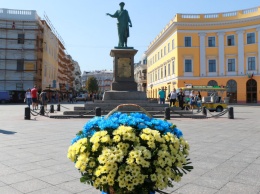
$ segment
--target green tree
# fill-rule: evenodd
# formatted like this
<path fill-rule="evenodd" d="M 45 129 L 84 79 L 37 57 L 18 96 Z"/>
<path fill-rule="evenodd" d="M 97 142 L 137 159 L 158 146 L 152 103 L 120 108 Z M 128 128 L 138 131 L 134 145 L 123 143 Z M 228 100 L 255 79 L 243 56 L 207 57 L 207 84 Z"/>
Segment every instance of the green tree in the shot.
<path fill-rule="evenodd" d="M 86 83 L 86 89 L 87 89 L 89 93 L 94 93 L 98 91 L 99 90 L 98 83 L 96 78 L 91 76 L 92 77 L 89 77 Z"/>

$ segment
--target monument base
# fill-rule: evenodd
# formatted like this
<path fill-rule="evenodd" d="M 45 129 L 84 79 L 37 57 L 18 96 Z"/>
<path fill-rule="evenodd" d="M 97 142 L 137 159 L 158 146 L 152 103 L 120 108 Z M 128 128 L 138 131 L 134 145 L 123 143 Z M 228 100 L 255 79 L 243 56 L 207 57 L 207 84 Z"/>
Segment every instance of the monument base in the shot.
<path fill-rule="evenodd" d="M 132 91 L 136 91 L 137 89 L 137 83 L 135 82 L 130 81 L 128 82 L 112 82 L 111 88 L 112 90 L 121 91 L 126 91 L 124 90 Z"/>
<path fill-rule="evenodd" d="M 142 100 L 147 101 L 146 93 L 141 91 L 118 91 L 110 90 L 105 92 L 103 97 L 103 101 L 114 100 L 121 100 L 123 101 L 128 100 L 132 101 L 131 100 L 135 101 L 136 100 Z"/>

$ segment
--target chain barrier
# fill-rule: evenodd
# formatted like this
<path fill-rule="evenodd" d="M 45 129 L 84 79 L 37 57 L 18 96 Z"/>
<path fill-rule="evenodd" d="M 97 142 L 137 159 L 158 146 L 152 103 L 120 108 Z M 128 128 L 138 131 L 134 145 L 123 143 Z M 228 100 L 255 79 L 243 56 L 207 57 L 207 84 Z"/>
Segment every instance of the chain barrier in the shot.
<path fill-rule="evenodd" d="M 31 115 L 36 116 L 40 115 L 40 112 L 37 112 L 31 109 L 30 110 Z M 38 113 L 36 115 L 32 113 Z"/>
<path fill-rule="evenodd" d="M 30 114 L 34 116 L 39 116 L 37 115 L 48 117 L 49 119 L 49 117 L 48 113 L 50 112 L 43 111 L 48 114 L 46 115 L 41 115 L 40 112 L 36 112 L 35 110 L 31 109 L 30 110 Z M 37 114 L 34 114 L 35 113 Z"/>
<path fill-rule="evenodd" d="M 225 115 L 227 113 L 228 113 L 229 110 L 227 109 L 215 115 L 213 114 L 211 114 L 211 113 L 206 107 L 207 115 L 210 114 L 211 115 L 210 118 L 213 117 L 219 117 Z"/>
<path fill-rule="evenodd" d="M 68 110 L 70 109 L 65 107 L 60 104 L 60 106 Z"/>

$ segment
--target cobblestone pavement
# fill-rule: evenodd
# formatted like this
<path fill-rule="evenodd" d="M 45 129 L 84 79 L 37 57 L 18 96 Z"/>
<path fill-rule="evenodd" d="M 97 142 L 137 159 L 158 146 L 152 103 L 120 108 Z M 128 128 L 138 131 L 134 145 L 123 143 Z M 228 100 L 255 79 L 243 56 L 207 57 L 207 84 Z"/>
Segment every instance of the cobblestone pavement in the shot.
<path fill-rule="evenodd" d="M 74 167 L 73 163 L 68 160 L 66 156 L 70 141 L 86 122 L 86 119 L 52 119 L 40 116 L 36 117 L 32 116 L 31 120 L 24 120 L 24 111 L 25 105 L 0 105 L 0 194 L 97 194 L 101 193 L 88 185 L 85 185 L 79 182 L 80 175 Z M 174 184 L 175 186 L 164 191 L 175 194 L 230 194 L 260 194 L 260 106 L 246 106 L 234 105 L 234 113 L 235 119 L 228 119 L 226 114 L 221 118 L 199 119 L 172 119 L 171 121 L 176 124 L 183 131 L 185 139 L 189 141 L 191 149 L 190 154 L 193 164 L 194 170 L 183 178 L 181 182 Z M 75 104 L 65 104 L 61 109 L 63 111 L 67 108 L 72 110 Z"/>

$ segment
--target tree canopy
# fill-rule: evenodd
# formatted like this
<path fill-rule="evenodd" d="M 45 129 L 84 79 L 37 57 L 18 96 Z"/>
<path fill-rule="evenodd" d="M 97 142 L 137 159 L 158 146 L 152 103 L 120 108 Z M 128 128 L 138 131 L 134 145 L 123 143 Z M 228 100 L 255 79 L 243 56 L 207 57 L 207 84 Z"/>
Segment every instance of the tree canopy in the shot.
<path fill-rule="evenodd" d="M 99 88 L 98 86 L 98 82 L 96 78 L 91 76 L 91 78 L 90 76 L 86 82 L 86 89 L 87 89 L 89 93 L 94 93 L 98 92 Z"/>

